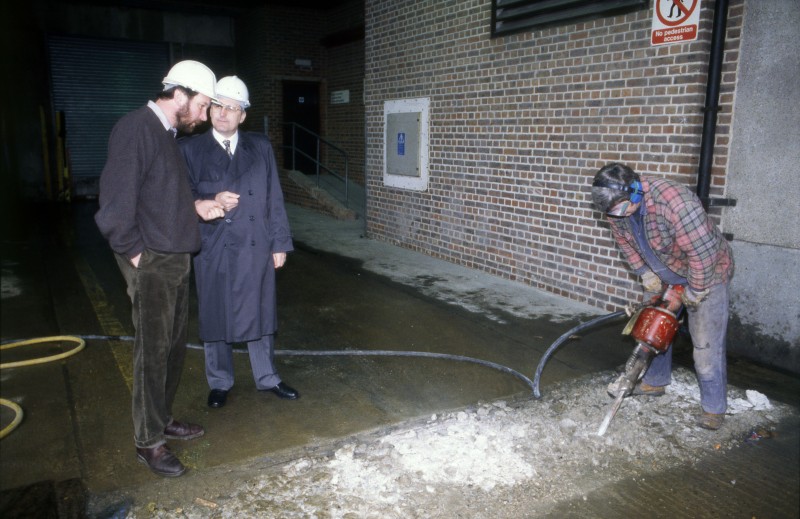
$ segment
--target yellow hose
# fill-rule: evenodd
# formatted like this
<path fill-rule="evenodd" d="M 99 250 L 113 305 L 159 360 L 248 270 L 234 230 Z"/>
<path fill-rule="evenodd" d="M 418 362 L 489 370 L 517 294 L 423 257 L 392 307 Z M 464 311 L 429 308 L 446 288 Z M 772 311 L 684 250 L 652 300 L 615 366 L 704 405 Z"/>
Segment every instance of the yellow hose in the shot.
<path fill-rule="evenodd" d="M 77 353 L 85 347 L 85 342 L 82 338 L 71 336 L 53 336 L 14 342 L 0 346 L 0 351 L 27 345 L 60 341 L 76 342 L 78 346 L 68 351 L 59 354 L 22 361 L 4 363 L 0 363 L 0 369 L 28 366 L 50 362 L 68 357 Z M 0 405 L 8 407 L 14 411 L 15 416 L 11 423 L 0 431 L 0 439 L 4 438 L 18 426 L 22 419 L 23 415 L 23 411 L 19 405 L 6 399 L 0 398 Z"/>
<path fill-rule="evenodd" d="M 15 416 L 11 423 L 0 431 L 0 439 L 4 438 L 7 435 L 17 427 L 21 421 L 23 416 L 23 412 L 20 406 L 14 402 L 10 401 L 6 399 L 0 398 L 0 405 L 5 406 L 11 408 L 15 412 Z"/>
<path fill-rule="evenodd" d="M 78 343 L 78 347 L 63 353 L 50 356 L 21 361 L 5 363 L 0 363 L 0 369 L 19 367 L 45 363 L 65 358 L 75 354 L 82 350 L 85 346 L 85 341 L 80 338 L 72 336 L 53 336 L 47 337 L 32 339 L 10 343 L 0 346 L 0 351 L 17 347 L 34 344 L 61 341 L 68 341 Z"/>

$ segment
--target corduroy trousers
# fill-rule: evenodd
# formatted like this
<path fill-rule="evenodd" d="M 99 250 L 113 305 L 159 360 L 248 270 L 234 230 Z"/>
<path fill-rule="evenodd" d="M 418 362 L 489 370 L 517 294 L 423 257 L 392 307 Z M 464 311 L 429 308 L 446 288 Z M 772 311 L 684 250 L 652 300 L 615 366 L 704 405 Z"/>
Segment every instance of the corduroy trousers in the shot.
<path fill-rule="evenodd" d="M 132 408 L 135 446 L 141 448 L 152 448 L 164 443 L 164 429 L 172 420 L 172 407 L 182 372 L 186 351 L 191 266 L 189 253 L 162 253 L 145 249 L 136 268 L 125 256 L 116 254 L 116 259 L 127 285 L 127 291 L 132 303 L 132 318 L 135 331 L 133 354 Z"/>

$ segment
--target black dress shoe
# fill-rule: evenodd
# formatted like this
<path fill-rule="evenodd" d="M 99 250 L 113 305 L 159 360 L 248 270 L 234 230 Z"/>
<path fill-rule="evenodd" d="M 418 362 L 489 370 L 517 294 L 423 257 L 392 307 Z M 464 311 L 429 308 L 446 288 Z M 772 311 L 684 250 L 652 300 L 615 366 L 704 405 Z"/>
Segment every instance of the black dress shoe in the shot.
<path fill-rule="evenodd" d="M 226 402 L 228 391 L 219 389 L 212 389 L 209 394 L 208 399 L 208 406 L 214 408 L 220 408 L 224 406 Z"/>
<path fill-rule="evenodd" d="M 186 470 L 185 466 L 172 454 L 166 444 L 152 448 L 136 448 L 138 460 L 148 466 L 152 472 L 161 476 L 170 477 L 177 477 L 182 475 Z"/>
<path fill-rule="evenodd" d="M 270 389 L 261 390 L 259 391 L 270 392 L 274 394 L 279 398 L 283 399 L 292 400 L 299 398 L 299 392 L 287 385 L 282 382 Z"/>

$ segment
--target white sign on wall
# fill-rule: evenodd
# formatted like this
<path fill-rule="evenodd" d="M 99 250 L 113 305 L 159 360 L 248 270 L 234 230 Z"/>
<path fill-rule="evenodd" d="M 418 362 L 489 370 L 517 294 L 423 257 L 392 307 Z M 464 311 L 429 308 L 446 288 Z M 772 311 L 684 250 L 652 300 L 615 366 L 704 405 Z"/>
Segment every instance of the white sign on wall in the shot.
<path fill-rule="evenodd" d="M 658 45 L 679 43 L 696 40 L 698 33 L 700 6 L 701 0 L 655 0 L 651 37 L 651 45 Z"/>
<path fill-rule="evenodd" d="M 331 104 L 348 104 L 350 101 L 350 90 L 338 90 L 331 92 Z"/>

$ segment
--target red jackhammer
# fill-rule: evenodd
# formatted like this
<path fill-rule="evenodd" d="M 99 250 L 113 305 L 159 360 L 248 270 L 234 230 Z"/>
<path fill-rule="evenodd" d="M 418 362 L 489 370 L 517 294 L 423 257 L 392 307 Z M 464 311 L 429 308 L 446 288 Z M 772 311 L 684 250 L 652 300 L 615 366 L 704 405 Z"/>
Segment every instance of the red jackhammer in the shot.
<path fill-rule="evenodd" d="M 683 285 L 668 285 L 660 296 L 655 296 L 653 300 L 640 308 L 634 313 L 623 331 L 624 335 L 630 335 L 638 342 L 626 363 L 624 371 L 610 387 L 617 393 L 614 402 L 605 417 L 597 433 L 600 436 L 604 435 L 611 421 L 619 409 L 624 398 L 631 394 L 637 383 L 641 380 L 654 357 L 668 350 L 679 328 L 678 315 L 682 307 L 681 296 L 684 289 Z"/>

